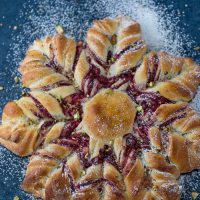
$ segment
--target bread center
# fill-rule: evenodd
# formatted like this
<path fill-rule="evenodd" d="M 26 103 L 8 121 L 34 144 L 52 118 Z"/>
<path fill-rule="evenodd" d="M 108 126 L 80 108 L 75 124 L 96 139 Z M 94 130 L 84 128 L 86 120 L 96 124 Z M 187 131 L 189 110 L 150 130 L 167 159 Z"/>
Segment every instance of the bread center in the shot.
<path fill-rule="evenodd" d="M 105 89 L 96 95 L 85 104 L 84 107 L 83 124 L 84 128 L 88 133 L 92 137 L 97 139 L 106 140 L 110 140 L 115 138 L 119 136 L 122 136 L 132 131 L 132 129 L 136 113 L 135 104 L 126 93 L 117 90 Z"/>

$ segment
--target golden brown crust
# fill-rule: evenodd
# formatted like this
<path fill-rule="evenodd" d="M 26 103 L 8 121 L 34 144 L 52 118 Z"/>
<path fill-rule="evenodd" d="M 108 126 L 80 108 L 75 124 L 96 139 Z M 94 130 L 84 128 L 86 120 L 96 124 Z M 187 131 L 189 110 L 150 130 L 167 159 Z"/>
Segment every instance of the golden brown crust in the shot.
<path fill-rule="evenodd" d="M 5 107 L 3 111 L 2 124 L 0 127 L 0 144 L 4 146 L 10 150 L 18 155 L 22 156 L 26 156 L 31 154 L 34 148 L 38 133 L 37 130 L 38 129 L 37 125 L 35 126 L 29 126 L 26 116 L 16 102 L 9 102 Z"/>
<path fill-rule="evenodd" d="M 75 69 L 75 79 L 79 87 L 82 88 L 84 78 L 85 78 L 88 72 L 92 68 L 96 67 L 100 69 L 102 75 L 113 76 L 119 75 L 122 72 L 133 68 L 139 63 L 146 51 L 147 47 L 141 37 L 141 32 L 139 24 L 133 20 L 127 17 L 117 17 L 119 18 L 111 19 L 107 18 L 102 20 L 98 20 L 94 21 L 92 28 L 88 29 L 86 40 L 86 44 L 82 52 L 79 60 Z"/>
<path fill-rule="evenodd" d="M 159 52 L 157 53 L 152 51 L 144 57 L 143 62 L 136 72 L 135 77 L 135 81 L 138 88 L 144 89 L 148 88 L 148 91 L 152 91 L 157 92 L 157 91 L 163 96 L 171 100 L 176 101 L 190 101 L 194 96 L 197 90 L 197 88 L 200 82 L 199 73 L 200 75 L 200 69 L 191 59 L 187 58 L 182 58 L 174 57 L 164 52 Z"/>
<path fill-rule="evenodd" d="M 82 83 L 84 79 L 84 78 L 87 74 L 89 70 L 89 65 L 86 58 L 86 53 L 84 49 L 83 51 L 82 51 L 77 64 L 75 68 L 74 75 L 74 76 L 76 83 L 79 87 L 80 88 L 82 88 Z"/>
<path fill-rule="evenodd" d="M 200 118 L 195 111 L 190 108 L 186 103 L 178 103 L 174 104 L 166 104 L 162 105 L 157 109 L 156 114 L 157 119 L 159 120 L 161 124 L 168 124 L 168 126 L 161 129 L 165 129 L 167 128 L 169 132 L 169 141 L 167 153 L 171 162 L 173 162 L 179 169 L 181 173 L 189 172 L 200 167 L 199 140 L 199 133 L 198 131 L 200 123 Z"/>
<path fill-rule="evenodd" d="M 12 127 L 4 125 L 3 127 L 3 124 L 0 128 L 0 144 L 4 146 L 11 151 L 16 154 L 20 156 L 25 156 L 29 155 L 33 152 L 36 140 L 38 134 L 37 132 L 37 128 L 33 127 L 31 128 L 26 126 L 22 127 L 19 126 L 15 128 L 16 127 Z"/>
<path fill-rule="evenodd" d="M 101 140 L 109 140 L 113 139 L 118 136 L 122 136 L 130 132 L 131 132 L 136 112 L 135 106 L 130 98 L 127 94 L 114 90 L 107 89 L 101 92 L 95 96 L 89 101 L 88 101 L 84 107 L 83 125 L 85 130 L 91 137 L 100 139 Z"/>
<path fill-rule="evenodd" d="M 142 196 L 146 195 L 145 194 L 144 189 L 144 184 L 145 174 L 143 166 L 141 160 L 137 159 L 134 165 L 128 174 L 125 178 L 124 180 L 126 187 L 126 188 L 128 199 L 134 199 L 132 198 L 138 199 Z M 134 172 L 138 171 L 137 172 L 137 173 Z"/>
<path fill-rule="evenodd" d="M 49 179 L 48 180 L 45 187 L 45 199 L 48 200 L 63 200 L 70 199 L 71 194 L 69 187 L 70 186 L 68 177 L 67 176 L 67 175 L 62 173 L 62 168 L 60 168 L 60 169 L 53 173 Z"/>
<path fill-rule="evenodd" d="M 177 169 L 175 165 L 172 165 L 166 162 L 165 158 L 161 155 L 157 153 L 149 152 L 145 152 L 144 154 L 144 158 L 147 165 L 150 169 L 154 169 L 165 173 L 169 173 L 173 175 L 177 178 L 178 176 L 179 178 L 179 174 L 180 174 L 178 169 Z"/>
<path fill-rule="evenodd" d="M 159 150 L 163 149 L 162 148 L 161 134 L 159 129 L 155 127 L 153 127 L 149 129 L 148 134 L 150 141 L 152 146 Z"/>
<path fill-rule="evenodd" d="M 18 155 L 23 156 L 32 154 L 22 186 L 24 190 L 33 194 L 37 197 L 48 200 L 118 200 L 161 200 L 180 200 L 180 193 L 177 179 L 179 178 L 180 174 L 200 168 L 200 116 L 183 101 L 190 101 L 195 94 L 200 81 L 199 68 L 191 59 L 174 57 L 164 52 L 151 52 L 144 56 L 147 47 L 141 37 L 140 24 L 126 17 L 118 17 L 114 19 L 96 20 L 88 31 L 85 45 L 81 42 L 77 43 L 72 39 L 67 38 L 63 35 L 49 36 L 43 39 L 35 41 L 28 51 L 26 56 L 19 69 L 22 75 L 22 81 L 25 86 L 30 88 L 31 92 L 25 95 L 17 101 L 8 103 L 3 110 L 2 121 L 0 128 L 0 143 Z"/>
<path fill-rule="evenodd" d="M 168 173 L 164 173 L 156 171 L 153 171 L 151 174 L 151 175 L 153 179 L 154 191 L 155 189 L 154 193 L 156 197 L 161 197 L 161 199 L 168 200 L 172 199 L 173 200 L 179 200 L 180 198 L 180 191 L 178 183 L 174 176 Z"/>
<path fill-rule="evenodd" d="M 59 195 L 64 196 L 70 195 L 68 190 L 64 188 L 64 185 L 68 184 L 68 180 L 64 174 L 62 175 L 61 159 L 62 159 L 69 155 L 71 151 L 70 149 L 62 147 L 63 146 L 56 145 L 56 148 L 52 148 L 52 144 L 48 144 L 50 145 L 46 145 L 44 149 L 38 151 L 31 157 L 29 165 L 28 164 L 26 175 L 22 185 L 22 188 L 26 191 L 32 193 L 37 197 L 39 197 L 45 199 L 53 198 L 53 195 L 56 199 Z M 62 188 L 62 193 L 56 193 L 58 192 L 55 188 L 56 187 L 55 182 L 61 186 L 60 189 Z M 58 178 L 61 176 L 63 179 Z M 55 190 L 53 190 L 54 187 Z"/>
<path fill-rule="evenodd" d="M 0 144 L 3 145 L 10 150 L 18 155 L 22 156 L 26 156 L 31 154 L 41 141 L 40 132 L 41 127 L 46 121 L 59 120 L 68 118 L 64 114 L 60 104 L 57 99 L 50 95 L 44 92 L 40 91 L 32 91 L 29 95 L 18 100 L 14 102 L 9 102 L 5 107 L 3 111 L 2 121 L 2 125 L 0 127 Z M 44 138 L 42 137 L 44 144 L 48 143 L 59 136 L 61 132 L 65 122 L 52 123 L 52 128 L 48 132 Z M 41 115 L 45 118 L 43 122 L 40 121 Z M 58 96 L 60 96 L 56 93 L 53 93 Z M 43 115 L 45 111 L 45 117 Z"/>
<path fill-rule="evenodd" d="M 74 40 L 66 37 L 62 35 L 57 35 L 53 37 L 47 37 L 41 40 L 36 40 L 32 46 L 29 49 L 26 56 L 19 69 L 19 70 L 22 75 L 22 82 L 24 86 L 33 89 L 38 89 L 50 85 L 54 84 L 61 81 L 69 82 L 69 79 L 64 74 L 69 73 L 72 69 L 76 52 L 76 44 Z"/>

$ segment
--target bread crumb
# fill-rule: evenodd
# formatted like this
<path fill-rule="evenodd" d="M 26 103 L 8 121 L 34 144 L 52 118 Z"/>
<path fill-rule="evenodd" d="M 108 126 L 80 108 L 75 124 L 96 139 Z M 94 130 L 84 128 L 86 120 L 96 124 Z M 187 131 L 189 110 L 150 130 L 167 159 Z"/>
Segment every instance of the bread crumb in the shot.
<path fill-rule="evenodd" d="M 200 50 L 200 46 L 198 46 L 194 48 L 195 51 L 199 51 Z"/>
<path fill-rule="evenodd" d="M 12 199 L 15 200 L 20 200 L 18 196 L 16 196 Z"/>
<path fill-rule="evenodd" d="M 57 33 L 62 34 L 64 33 L 64 29 L 61 25 L 57 25 L 55 28 L 57 32 Z"/>
<path fill-rule="evenodd" d="M 192 192 L 191 195 L 192 195 L 192 199 L 194 200 L 198 197 L 199 193 L 195 192 Z"/>
<path fill-rule="evenodd" d="M 3 86 L 0 86 L 0 91 L 1 91 L 5 88 Z"/>
<path fill-rule="evenodd" d="M 138 112 L 144 111 L 143 110 L 142 106 L 137 106 L 136 108 Z"/>
<path fill-rule="evenodd" d="M 17 84 L 19 81 L 19 77 L 15 76 L 14 79 L 14 80 Z"/>
<path fill-rule="evenodd" d="M 149 87 L 153 87 L 154 85 L 153 81 L 152 83 L 151 81 L 149 84 Z"/>
<path fill-rule="evenodd" d="M 80 119 L 80 116 L 78 112 L 76 112 L 73 117 L 75 118 L 73 119 Z"/>
<path fill-rule="evenodd" d="M 106 90 L 106 94 L 110 95 L 113 94 L 113 90 L 109 88 L 109 89 Z"/>
<path fill-rule="evenodd" d="M 111 38 L 111 43 L 112 45 L 116 45 L 117 41 L 117 35 L 115 33 Z"/>

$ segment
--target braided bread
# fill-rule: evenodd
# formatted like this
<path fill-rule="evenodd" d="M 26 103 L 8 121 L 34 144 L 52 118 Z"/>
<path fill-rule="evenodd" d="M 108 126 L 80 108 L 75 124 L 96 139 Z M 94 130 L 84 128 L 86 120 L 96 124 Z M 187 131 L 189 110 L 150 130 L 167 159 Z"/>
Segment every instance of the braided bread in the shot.
<path fill-rule="evenodd" d="M 199 72 L 200 74 L 200 68 L 189 58 L 177 58 L 170 55 L 164 52 L 151 52 L 145 56 L 141 65 L 137 70 L 135 74 L 135 83 L 137 88 L 144 90 L 158 92 L 163 96 L 173 101 L 190 101 L 194 96 L 197 90 L 200 80 Z"/>
<path fill-rule="evenodd" d="M 22 156 L 31 155 L 22 187 L 26 191 L 31 193 L 40 198 L 48 200 L 63 200 L 67 199 L 76 200 L 139 200 L 143 199 L 168 200 L 180 200 L 180 192 L 178 180 L 181 173 L 185 173 L 200 168 L 200 116 L 186 103 L 194 97 L 200 81 L 199 74 L 199 68 L 190 58 L 176 58 L 164 52 L 156 52 L 152 51 L 145 55 L 147 47 L 141 36 L 140 27 L 138 23 L 126 17 L 118 17 L 114 19 L 97 20 L 88 31 L 85 42 L 77 42 L 62 35 L 50 36 L 40 40 L 36 40 L 29 49 L 26 56 L 19 69 L 22 75 L 22 81 L 24 86 L 31 89 L 21 99 L 8 103 L 3 110 L 2 121 L 0 128 L 0 143 L 16 154 Z"/>
<path fill-rule="evenodd" d="M 22 75 L 22 82 L 25 87 L 29 87 L 31 89 L 47 89 L 52 86 L 56 88 L 58 86 L 66 86 L 71 85 L 70 74 L 72 70 L 74 62 L 77 44 L 73 39 L 69 39 L 61 35 L 57 35 L 53 37 L 47 37 L 41 40 L 36 40 L 32 46 L 29 49 L 26 56 L 19 69 Z"/>

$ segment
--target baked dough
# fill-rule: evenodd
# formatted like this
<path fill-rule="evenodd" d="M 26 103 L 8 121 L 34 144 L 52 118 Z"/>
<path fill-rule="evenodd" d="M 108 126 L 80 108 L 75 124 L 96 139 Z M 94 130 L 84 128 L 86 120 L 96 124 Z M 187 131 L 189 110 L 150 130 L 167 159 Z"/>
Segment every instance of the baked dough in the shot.
<path fill-rule="evenodd" d="M 36 40 L 27 52 L 26 56 L 19 69 L 22 75 L 22 84 L 31 90 L 18 100 L 9 103 L 4 107 L 0 129 L 0 144 L 21 157 L 31 155 L 22 187 L 26 191 L 39 198 L 47 200 L 135 200 L 150 199 L 176 200 L 180 199 L 180 193 L 178 179 L 181 174 L 200 168 L 200 116 L 187 104 L 196 93 L 200 80 L 199 67 L 189 58 L 178 58 L 163 52 L 156 52 L 152 51 L 146 54 L 147 46 L 142 38 L 139 24 L 128 17 L 118 17 L 114 19 L 108 18 L 94 21 L 93 26 L 88 30 L 85 42 L 77 42 L 62 35 L 49 36 L 40 40 Z"/>

